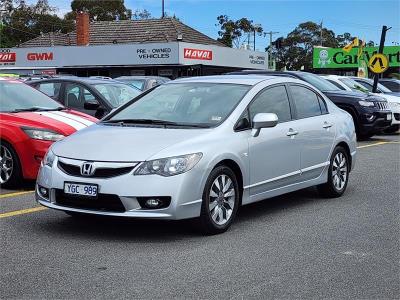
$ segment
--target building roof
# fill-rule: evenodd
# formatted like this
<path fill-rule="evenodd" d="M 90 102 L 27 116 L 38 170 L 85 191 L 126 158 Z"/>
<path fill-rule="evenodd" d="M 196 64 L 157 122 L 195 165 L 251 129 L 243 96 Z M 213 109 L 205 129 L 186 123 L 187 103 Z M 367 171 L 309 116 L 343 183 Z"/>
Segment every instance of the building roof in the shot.
<path fill-rule="evenodd" d="M 90 23 L 90 40 L 89 45 L 96 45 L 132 43 L 172 42 L 180 41 L 184 42 L 210 45 L 225 46 L 225 45 L 190 27 L 173 18 L 164 18 L 162 19 L 130 20 L 110 21 L 95 21 Z M 59 33 L 46 33 L 41 36 L 20 44 L 20 47 L 38 47 L 61 46 L 72 46 L 76 45 L 76 30 L 67 34 Z"/>

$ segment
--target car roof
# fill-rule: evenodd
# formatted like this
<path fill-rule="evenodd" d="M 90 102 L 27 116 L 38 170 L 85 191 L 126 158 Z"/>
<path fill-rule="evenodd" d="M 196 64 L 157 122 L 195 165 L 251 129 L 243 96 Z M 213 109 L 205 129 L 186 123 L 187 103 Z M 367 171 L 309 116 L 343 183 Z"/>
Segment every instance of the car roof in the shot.
<path fill-rule="evenodd" d="M 119 80 L 117 79 L 159 79 L 168 80 L 170 79 L 165 77 L 159 76 L 137 76 L 131 75 L 133 76 L 127 75 L 129 76 L 120 76 L 113 79 Z"/>
<path fill-rule="evenodd" d="M 83 77 L 66 77 L 60 78 L 54 77 L 56 78 L 52 78 L 37 80 L 32 80 L 27 82 L 28 84 L 31 83 L 36 83 L 54 81 L 77 82 L 75 83 L 85 83 L 90 85 L 99 84 L 119 83 L 121 83 L 116 80 L 110 79 L 93 78 Z"/>
<path fill-rule="evenodd" d="M 177 79 L 173 81 L 165 83 L 168 84 L 189 82 L 214 83 L 226 83 L 237 84 L 254 85 L 262 81 L 276 79 L 276 76 L 254 75 L 216 75 L 214 76 L 206 76 L 192 77 Z"/>

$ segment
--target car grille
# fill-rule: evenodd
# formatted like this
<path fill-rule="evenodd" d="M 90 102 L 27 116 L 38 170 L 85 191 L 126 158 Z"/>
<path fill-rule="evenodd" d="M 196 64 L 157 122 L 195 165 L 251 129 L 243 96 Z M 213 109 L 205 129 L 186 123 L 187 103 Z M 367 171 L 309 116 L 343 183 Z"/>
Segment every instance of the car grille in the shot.
<path fill-rule="evenodd" d="M 100 211 L 117 212 L 126 212 L 125 208 L 117 195 L 109 194 L 100 194 L 96 197 L 92 197 L 69 195 L 64 193 L 64 191 L 60 189 L 56 189 L 55 192 L 56 204 L 66 207 L 81 209 Z"/>
<path fill-rule="evenodd" d="M 93 174 L 89 176 L 83 176 L 81 173 L 81 165 L 83 161 L 75 161 L 69 160 L 64 162 L 63 159 L 59 159 L 57 166 L 62 171 L 67 174 L 71 176 L 80 177 L 103 178 L 109 178 L 118 176 L 126 174 L 131 172 L 135 167 L 138 163 L 128 164 L 98 163 L 94 162 L 95 170 Z"/>
<path fill-rule="evenodd" d="M 389 107 L 387 102 L 386 102 L 378 101 L 380 102 L 375 102 L 375 106 L 380 110 L 389 110 Z"/>

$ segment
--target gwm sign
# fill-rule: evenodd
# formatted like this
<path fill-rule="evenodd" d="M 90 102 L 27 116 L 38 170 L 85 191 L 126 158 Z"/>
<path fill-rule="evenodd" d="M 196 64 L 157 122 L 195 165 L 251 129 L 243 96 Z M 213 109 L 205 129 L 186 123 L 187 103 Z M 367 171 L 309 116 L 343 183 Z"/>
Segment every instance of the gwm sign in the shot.
<path fill-rule="evenodd" d="M 52 61 L 53 59 L 53 53 L 51 52 L 37 53 L 31 52 L 33 53 L 27 53 L 27 60 L 30 61 Z"/>
<path fill-rule="evenodd" d="M 353 48 L 350 52 L 346 52 L 341 48 L 332 48 L 314 47 L 313 54 L 313 68 L 358 68 L 359 61 L 358 52 L 358 48 Z M 400 67 L 400 46 L 385 46 L 383 51 L 388 59 L 389 63 L 389 67 Z M 375 54 L 378 52 L 378 47 L 365 47 L 363 53 L 366 60 L 367 61 Z"/>

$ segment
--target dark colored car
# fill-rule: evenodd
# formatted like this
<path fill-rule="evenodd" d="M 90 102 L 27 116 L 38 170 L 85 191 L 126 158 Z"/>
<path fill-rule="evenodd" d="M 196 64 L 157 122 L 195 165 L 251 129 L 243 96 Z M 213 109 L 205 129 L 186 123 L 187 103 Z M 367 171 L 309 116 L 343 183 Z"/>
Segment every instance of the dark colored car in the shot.
<path fill-rule="evenodd" d="M 379 83 L 386 87 L 388 89 L 392 92 L 395 92 L 400 93 L 400 80 L 396 79 L 388 78 L 382 78 L 384 79 L 379 79 Z"/>
<path fill-rule="evenodd" d="M 62 77 L 58 78 L 54 78 L 39 80 L 26 81 L 25 83 L 41 91 L 62 104 L 67 107 L 96 117 L 101 118 L 115 108 L 125 103 L 142 93 L 140 90 L 129 85 L 114 80 L 93 78 L 71 77 Z"/>
<path fill-rule="evenodd" d="M 125 83 L 135 87 L 142 91 L 145 91 L 149 89 L 162 84 L 170 80 L 169 78 L 156 76 L 123 76 L 115 78 L 114 79 Z"/>
<path fill-rule="evenodd" d="M 253 74 L 275 76 L 282 76 L 296 78 L 307 82 L 318 89 L 334 102 L 337 106 L 346 111 L 352 116 L 354 121 L 358 139 L 365 139 L 383 131 L 391 126 L 391 121 L 392 115 L 386 100 L 379 96 L 367 94 L 359 92 L 354 92 L 341 90 L 330 82 L 316 75 L 307 72 L 293 71 L 269 71 L 247 70 L 228 73 L 234 75 Z"/>

